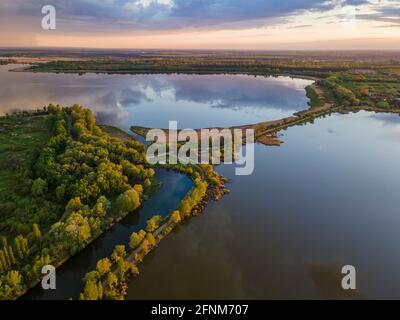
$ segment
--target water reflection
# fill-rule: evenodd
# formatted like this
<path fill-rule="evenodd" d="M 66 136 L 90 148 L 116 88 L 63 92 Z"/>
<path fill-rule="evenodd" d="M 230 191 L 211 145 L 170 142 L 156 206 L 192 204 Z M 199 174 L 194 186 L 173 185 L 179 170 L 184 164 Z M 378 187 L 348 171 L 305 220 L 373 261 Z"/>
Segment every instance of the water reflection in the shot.
<path fill-rule="evenodd" d="M 193 127 L 228 126 L 257 122 L 289 116 L 295 112 L 307 108 L 307 100 L 304 88 L 313 81 L 283 77 L 256 77 L 244 75 L 120 75 L 86 74 L 81 76 L 73 74 L 43 74 L 6 72 L 9 69 L 17 67 L 16 65 L 0 66 L 0 112 L 8 112 L 12 110 L 36 108 L 52 102 L 67 105 L 78 103 L 91 108 L 95 111 L 100 121 L 126 128 L 132 125 L 140 125 L 154 127 L 168 127 L 168 120 L 177 120 L 181 127 Z"/>
<path fill-rule="evenodd" d="M 162 184 L 160 190 L 153 196 L 148 201 L 144 202 L 143 206 L 135 212 L 130 214 L 123 220 L 96 240 L 81 252 L 71 258 L 61 267 L 57 271 L 57 290 L 51 291 L 43 291 L 39 285 L 22 298 L 27 299 L 34 299 L 47 300 L 77 298 L 83 287 L 83 283 L 82 279 L 87 272 L 94 269 L 98 260 L 108 256 L 112 253 L 115 245 L 124 244 L 128 247 L 130 234 L 145 227 L 148 219 L 157 214 L 165 216 L 178 207 L 181 200 L 191 188 L 193 184 L 187 176 L 163 170 L 158 170 L 156 174 L 156 179 Z"/>
<path fill-rule="evenodd" d="M 232 166 L 222 166 L 217 169 L 224 175 L 232 179 L 230 186 L 232 193 L 217 203 L 210 204 L 202 216 L 179 228 L 173 236 L 167 237 L 145 262 L 139 278 L 130 284 L 128 299 L 163 298 L 168 299 L 211 298 L 320 298 L 355 297 L 350 294 L 342 296 L 337 287 L 339 266 L 351 264 L 357 268 L 359 294 L 368 298 L 400 298 L 400 257 L 398 247 L 400 240 L 400 196 L 399 144 L 400 130 L 400 117 L 361 112 L 357 114 L 335 115 L 306 126 L 290 128 L 281 138 L 286 143 L 277 149 L 256 145 L 255 173 L 248 177 L 235 177 Z M 101 121 L 127 128 L 132 124 L 165 127 L 171 118 L 188 127 L 221 126 L 248 123 L 286 116 L 306 106 L 304 87 L 310 81 L 285 78 L 255 78 L 247 76 L 199 76 L 157 75 L 143 76 L 87 74 L 83 76 L 46 74 L 9 73 L 3 65 L 0 69 L 0 111 L 5 112 L 17 108 L 30 109 L 52 101 L 64 104 L 79 103 L 93 108 Z M 174 187 L 168 192 L 146 203 L 147 209 L 138 216 L 131 216 L 75 259 L 67 263 L 68 268 L 61 269 L 59 276 L 64 277 L 66 291 L 58 291 L 63 298 L 75 295 L 79 288 L 76 284 L 87 270 L 91 269 L 96 260 L 109 254 L 114 244 L 126 241 L 133 226 L 139 226 L 148 217 L 167 208 L 175 208 L 181 196 L 179 186 L 189 187 L 183 182 L 170 180 Z"/>
<path fill-rule="evenodd" d="M 400 171 L 398 167 L 400 152 L 398 142 L 385 138 L 395 134 L 397 124 L 391 125 L 375 118 L 373 113 L 362 112 L 348 115 L 336 115 L 315 121 L 316 124 L 290 128 L 282 138 L 285 142 L 280 148 L 270 148 L 260 145 L 255 146 L 256 158 L 255 173 L 247 177 L 235 176 L 232 166 L 221 166 L 217 170 L 233 180 L 228 187 L 233 191 L 217 203 L 211 203 L 202 216 L 191 221 L 188 226 L 182 226 L 175 235 L 164 240 L 150 262 L 146 261 L 141 271 L 141 276 L 130 284 L 128 297 L 132 299 L 149 298 L 172 299 L 209 298 L 239 299 L 366 298 L 400 298 L 400 255 L 398 251 L 400 240 L 400 196 Z M 341 267 L 349 264 L 355 266 L 357 271 L 357 292 L 345 292 L 340 289 Z"/>

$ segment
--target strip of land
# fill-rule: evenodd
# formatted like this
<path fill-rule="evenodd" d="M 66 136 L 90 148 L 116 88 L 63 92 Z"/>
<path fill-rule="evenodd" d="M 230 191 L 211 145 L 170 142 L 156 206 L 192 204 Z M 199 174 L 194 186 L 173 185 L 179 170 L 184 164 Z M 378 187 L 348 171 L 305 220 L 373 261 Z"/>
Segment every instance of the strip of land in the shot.
<path fill-rule="evenodd" d="M 42 53 L 48 61 L 44 62 L 36 61 L 22 70 L 26 72 L 84 73 L 88 72 L 140 74 L 154 73 L 211 74 L 245 74 L 257 76 L 277 76 L 281 75 L 312 79 L 316 82 L 305 89 L 310 101 L 310 108 L 283 119 L 239 126 L 230 129 L 253 129 L 259 142 L 269 145 L 278 145 L 282 142 L 276 137 L 279 131 L 290 126 L 310 121 L 333 112 L 347 112 L 361 110 L 400 113 L 400 53 L 348 52 L 323 53 L 311 52 L 220 52 L 154 51 L 118 52 L 107 51 L 94 53 L 89 51 L 85 52 L 64 52 L 64 58 L 56 60 L 62 55 L 59 51 Z M 8 59 L 37 59 L 39 53 L 17 51 L 12 54 L 8 52 Z M 132 127 L 135 133 L 144 136 L 149 128 Z"/>

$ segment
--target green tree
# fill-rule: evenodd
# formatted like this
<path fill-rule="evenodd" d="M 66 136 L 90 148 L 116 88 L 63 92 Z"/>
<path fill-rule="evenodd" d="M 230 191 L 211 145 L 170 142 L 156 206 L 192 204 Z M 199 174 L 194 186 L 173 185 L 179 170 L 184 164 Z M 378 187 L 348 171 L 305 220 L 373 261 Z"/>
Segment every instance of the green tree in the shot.
<path fill-rule="evenodd" d="M 46 180 L 44 180 L 40 178 L 37 178 L 33 183 L 31 189 L 32 194 L 35 196 L 42 196 L 46 194 L 48 186 Z"/>
<path fill-rule="evenodd" d="M 37 224 L 33 224 L 33 235 L 36 240 L 39 241 L 41 240 L 42 236 L 41 232 L 38 225 Z"/>
<path fill-rule="evenodd" d="M 85 282 L 91 281 L 96 282 L 99 280 L 100 276 L 98 271 L 93 271 L 86 273 L 86 274 L 84 278 Z"/>
<path fill-rule="evenodd" d="M 2 266 L 2 271 L 4 272 L 8 270 L 9 266 L 7 261 L 3 250 L 0 250 L 0 262 Z"/>
<path fill-rule="evenodd" d="M 133 263 L 128 261 L 127 260 L 126 265 L 130 273 L 135 276 L 139 275 L 139 271 L 138 267 Z"/>
<path fill-rule="evenodd" d="M 124 260 L 123 259 L 119 259 L 117 263 L 116 275 L 117 275 L 120 281 L 123 281 L 125 278 L 125 274 L 128 268 L 127 267 Z"/>
<path fill-rule="evenodd" d="M 78 211 L 84 207 L 84 206 L 82 203 L 80 198 L 78 197 L 74 197 L 76 198 L 72 198 L 67 204 L 65 209 L 67 214 L 70 214 L 74 212 Z"/>
<path fill-rule="evenodd" d="M 123 245 L 117 245 L 114 250 L 111 256 L 111 257 L 113 261 L 117 261 L 126 257 L 126 253 L 125 246 Z"/>
<path fill-rule="evenodd" d="M 156 241 L 154 237 L 151 233 L 147 233 L 146 235 L 146 239 L 149 243 L 151 246 L 155 246 L 156 245 Z"/>
<path fill-rule="evenodd" d="M 84 217 L 78 213 L 73 213 L 67 220 L 65 228 L 66 233 L 70 237 L 74 244 L 76 244 L 76 249 L 82 248 L 85 242 L 90 238 L 91 234 L 91 230 L 90 225 L 87 218 Z"/>
<path fill-rule="evenodd" d="M 9 251 L 9 247 L 7 241 L 5 237 L 2 237 L 3 247 L 3 251 L 7 267 L 11 267 L 13 263 L 10 256 Z"/>
<path fill-rule="evenodd" d="M 117 277 L 113 272 L 109 272 L 107 275 L 106 280 L 107 287 L 110 289 L 113 289 L 118 282 L 118 278 Z"/>
<path fill-rule="evenodd" d="M 91 281 L 87 281 L 85 285 L 84 290 L 83 296 L 85 300 L 99 300 L 99 288 L 96 282 Z"/>
<path fill-rule="evenodd" d="M 55 190 L 56 197 L 59 202 L 63 202 L 64 200 L 65 195 L 66 191 L 65 186 L 63 183 L 62 185 L 58 186 Z"/>
<path fill-rule="evenodd" d="M 99 260 L 96 265 L 96 269 L 100 276 L 102 276 L 109 272 L 110 272 L 111 266 L 112 265 L 109 259 L 108 258 L 104 258 L 104 259 Z"/>
<path fill-rule="evenodd" d="M 122 194 L 117 198 L 116 206 L 119 213 L 124 213 L 133 211 L 139 207 L 140 205 L 140 199 L 139 195 L 134 189 L 130 189 Z"/>
<path fill-rule="evenodd" d="M 150 180 L 151 179 L 146 178 L 148 179 L 145 179 L 144 183 L 144 187 L 147 191 L 148 190 L 151 188 L 152 184 Z"/>
<path fill-rule="evenodd" d="M 11 270 L 13 271 L 9 271 L 6 278 L 6 281 L 11 288 L 13 288 L 13 290 L 18 290 L 22 283 L 22 278 L 19 272 L 15 270 Z"/>
<path fill-rule="evenodd" d="M 143 230 L 140 230 L 139 233 L 133 232 L 130 238 L 130 248 L 135 249 L 138 247 L 143 240 L 146 234 L 147 233 Z"/>
<path fill-rule="evenodd" d="M 98 285 L 98 299 L 101 300 L 103 299 L 104 290 L 101 282 L 99 280 Z"/>
<path fill-rule="evenodd" d="M 138 184 L 134 185 L 134 189 L 139 195 L 143 195 L 142 194 L 144 190 L 143 191 L 143 186 L 141 184 Z"/>
<path fill-rule="evenodd" d="M 389 108 L 390 106 L 388 102 L 383 100 L 379 102 L 378 102 L 377 106 L 380 108 Z"/>
<path fill-rule="evenodd" d="M 151 233 L 157 230 L 159 226 L 159 224 L 162 219 L 162 217 L 158 215 L 154 216 L 147 221 L 147 225 L 146 230 L 147 232 L 151 232 Z"/>
<path fill-rule="evenodd" d="M 105 196 L 101 196 L 97 201 L 94 207 L 93 208 L 93 214 L 100 217 L 104 217 L 111 206 L 110 202 Z"/>
<path fill-rule="evenodd" d="M 181 214 L 182 219 L 184 219 L 190 216 L 191 208 L 189 203 L 187 199 L 185 199 L 181 201 L 181 206 L 180 204 L 179 210 Z"/>
<path fill-rule="evenodd" d="M 21 259 L 24 257 L 22 256 L 24 256 L 21 248 L 20 239 L 19 237 L 16 237 L 14 240 L 13 244 L 14 248 L 14 250 L 17 256 Z"/>
<path fill-rule="evenodd" d="M 170 220 L 172 223 L 177 224 L 181 222 L 181 218 L 180 213 L 179 211 L 174 211 L 171 215 Z"/>
<path fill-rule="evenodd" d="M 11 246 L 8 247 L 8 252 L 10 259 L 12 265 L 16 263 L 16 260 L 14 255 L 13 250 Z"/>

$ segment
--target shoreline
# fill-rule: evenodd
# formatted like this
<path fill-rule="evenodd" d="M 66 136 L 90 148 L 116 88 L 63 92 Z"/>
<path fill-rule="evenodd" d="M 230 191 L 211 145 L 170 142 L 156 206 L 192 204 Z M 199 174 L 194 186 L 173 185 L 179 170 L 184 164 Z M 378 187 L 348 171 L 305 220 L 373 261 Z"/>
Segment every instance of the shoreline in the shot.
<path fill-rule="evenodd" d="M 333 113 L 345 113 L 362 111 L 363 110 L 378 113 L 387 113 L 400 114 L 400 110 L 394 108 L 384 109 L 376 107 L 366 106 L 349 107 L 339 106 L 335 106 L 332 102 L 328 100 L 323 91 L 316 83 L 311 85 L 324 105 L 319 107 L 315 107 L 311 106 L 307 109 L 297 112 L 292 116 L 283 118 L 276 120 L 265 121 L 253 124 L 248 124 L 229 127 L 228 128 L 218 127 L 195 129 L 199 137 L 199 141 L 201 138 L 201 129 L 214 129 L 221 130 L 226 129 L 231 130 L 240 129 L 244 131 L 247 129 L 253 129 L 255 133 L 255 141 L 259 142 L 267 146 L 279 146 L 284 143 L 276 136 L 279 132 L 295 125 L 298 125 L 309 122 L 326 115 Z M 134 133 L 144 138 L 148 131 L 155 128 L 137 126 L 133 126 L 129 129 Z M 160 129 L 166 132 L 169 131 L 166 129 Z M 177 134 L 182 130 L 178 129 Z"/>
<path fill-rule="evenodd" d="M 16 72 L 58 74 L 76 74 L 80 76 L 87 74 L 124 75 L 244 75 L 249 76 L 272 77 L 290 77 L 296 79 L 312 80 L 315 81 L 322 78 L 316 76 L 299 74 L 288 72 L 262 72 L 230 71 L 206 70 L 184 70 L 180 71 L 172 70 L 171 71 L 165 70 L 111 70 L 93 70 L 89 69 L 85 70 L 77 70 L 69 69 L 59 70 L 55 69 L 43 70 L 32 70 L 28 68 L 32 65 L 29 63 L 17 63 L 14 64 L 22 64 L 28 66 L 23 66 L 13 69 L 7 70 L 10 72 Z"/>
<path fill-rule="evenodd" d="M 224 183 L 220 190 L 215 191 L 211 185 L 207 185 L 206 196 L 192 209 L 193 216 L 198 216 L 204 211 L 210 199 L 217 201 L 226 193 L 225 185 Z M 133 212 L 127 212 L 127 213 L 110 221 L 109 225 L 92 239 L 84 247 L 65 258 L 54 266 L 57 270 L 65 264 L 69 260 L 85 250 L 95 241 L 127 217 L 127 216 Z M 108 125 L 98 125 L 111 137 L 109 138 L 120 140 L 124 142 L 135 139 L 129 133 L 117 127 Z M 18 296 L 14 298 L 15 300 L 24 297 L 32 290 L 39 285 L 43 278 L 42 276 L 32 287 L 27 288 Z M 169 220 L 172 212 L 163 218 L 163 224 L 154 232 L 160 234 L 164 229 L 168 227 L 170 223 Z M 189 173 L 165 166 L 162 166 L 158 168 L 160 169 L 171 171 L 188 176 L 192 180 Z M 199 172 L 202 181 L 207 181 L 204 170 L 199 166 L 195 166 L 195 170 Z M 194 185 L 182 199 L 183 201 L 195 189 Z"/>

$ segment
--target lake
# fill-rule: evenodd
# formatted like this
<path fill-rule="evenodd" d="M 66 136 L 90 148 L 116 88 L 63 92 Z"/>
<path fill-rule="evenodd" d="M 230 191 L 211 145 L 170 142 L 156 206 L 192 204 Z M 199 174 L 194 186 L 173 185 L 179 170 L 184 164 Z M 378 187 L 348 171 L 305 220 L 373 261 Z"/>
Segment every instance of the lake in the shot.
<path fill-rule="evenodd" d="M 306 108 L 308 100 L 303 89 L 313 81 L 286 77 L 258 77 L 243 75 L 125 75 L 85 74 L 81 76 L 74 74 L 65 74 L 8 72 L 6 70 L 21 67 L 17 65 L 0 66 L 0 114 L 14 110 L 36 108 L 46 105 L 51 102 L 55 104 L 70 105 L 77 103 L 90 108 L 95 112 L 98 120 L 104 123 L 117 125 L 126 129 L 133 125 L 163 128 L 168 128 L 168 121 L 175 120 L 180 128 L 223 127 L 255 123 L 287 117 Z"/>
<path fill-rule="evenodd" d="M 400 298 L 400 254 L 398 247 L 400 240 L 400 116 L 361 112 L 347 115 L 336 114 L 303 126 L 290 127 L 280 138 L 285 142 L 280 148 L 255 144 L 255 173 L 250 176 L 234 176 L 234 166 L 222 165 L 216 169 L 231 180 L 227 187 L 233 191 L 219 202 L 210 202 L 203 215 L 183 224 L 161 243 L 144 261 L 139 278 L 131 280 L 127 299 L 203 299 Z M 279 77 L 263 77 L 215 75 L 163 75 L 39 74 L 5 72 L 10 66 L 1 66 L 0 113 L 15 109 L 31 109 L 51 102 L 65 104 L 78 103 L 92 108 L 101 122 L 127 129 L 132 125 L 167 127 L 169 120 L 178 120 L 181 127 L 229 126 L 281 118 L 308 107 L 304 89 L 312 81 Z M 84 273 L 91 270 L 98 259 L 110 254 L 115 243 L 127 243 L 130 233 L 142 226 L 147 218 L 157 213 L 163 214 L 176 207 L 192 184 L 185 176 L 160 172 L 159 179 L 164 182 L 162 189 L 137 213 L 133 214 L 67 263 L 58 272 L 58 290 L 54 293 L 43 293 L 36 288 L 26 298 L 54 299 L 74 296 L 81 290 L 77 286 Z M 348 293 L 341 289 L 341 267 L 352 264 L 357 270 L 357 291 Z"/>
<path fill-rule="evenodd" d="M 227 187 L 233 191 L 219 202 L 210 204 L 201 217 L 193 219 L 162 242 L 150 259 L 146 259 L 139 278 L 129 284 L 128 299 L 251 299 L 400 298 L 400 169 L 400 117 L 362 112 L 348 115 L 334 115 L 307 125 L 289 128 L 281 138 L 285 143 L 280 147 L 255 146 L 255 173 L 250 176 L 235 176 L 232 166 L 222 165 L 217 170 L 232 181 Z M 357 292 L 345 293 L 341 288 L 341 267 L 352 264 L 357 270 Z"/>

